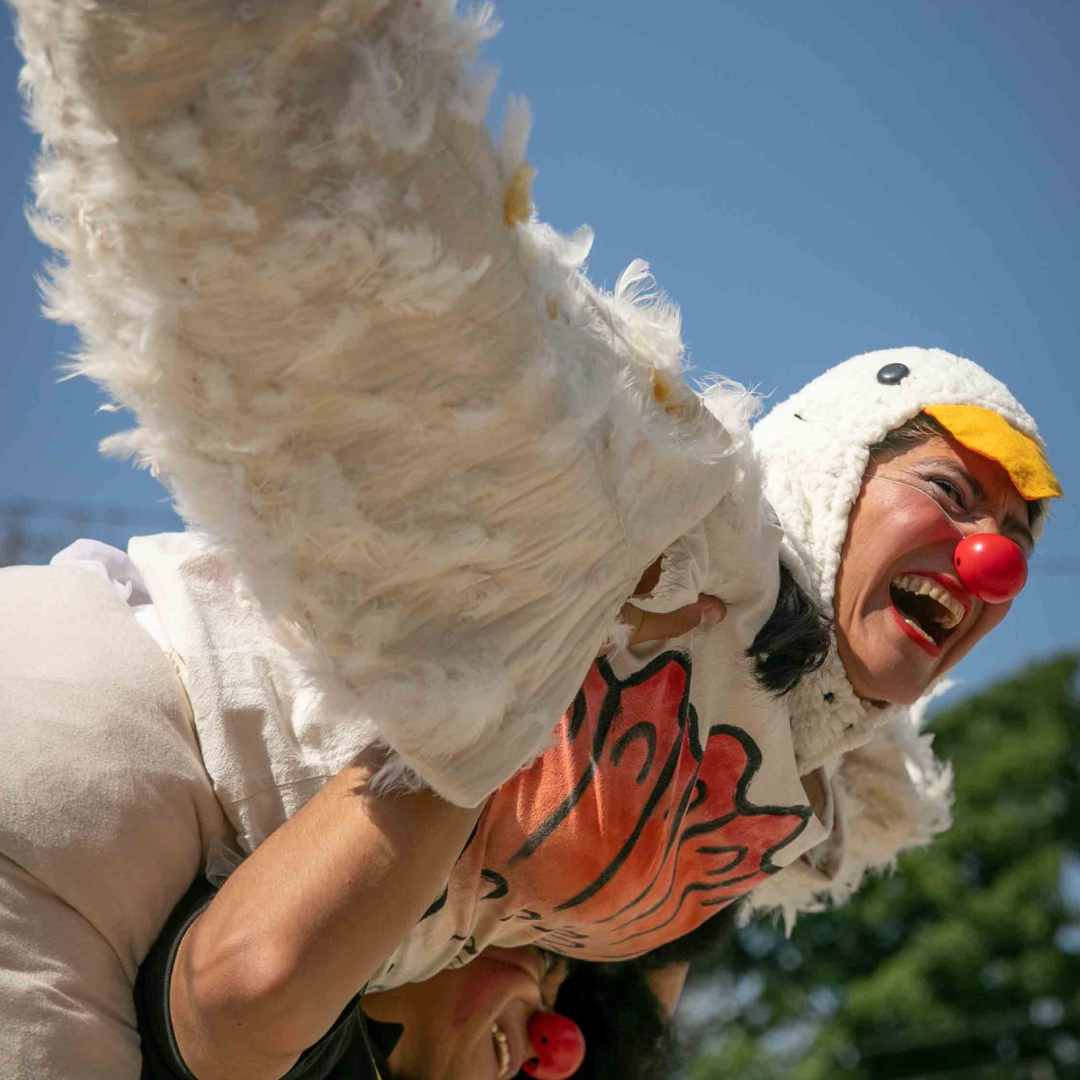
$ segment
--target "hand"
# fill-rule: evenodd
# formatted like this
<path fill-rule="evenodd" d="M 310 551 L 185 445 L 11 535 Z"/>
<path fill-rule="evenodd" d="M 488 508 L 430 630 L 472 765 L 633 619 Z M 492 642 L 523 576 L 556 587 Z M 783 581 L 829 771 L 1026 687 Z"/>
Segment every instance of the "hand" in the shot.
<path fill-rule="evenodd" d="M 694 603 L 667 613 L 653 613 L 644 611 L 627 602 L 620 611 L 621 621 L 632 628 L 628 644 L 635 645 L 644 642 L 681 636 L 700 625 L 713 626 L 721 622 L 726 615 L 726 607 L 718 598 L 702 594 Z"/>

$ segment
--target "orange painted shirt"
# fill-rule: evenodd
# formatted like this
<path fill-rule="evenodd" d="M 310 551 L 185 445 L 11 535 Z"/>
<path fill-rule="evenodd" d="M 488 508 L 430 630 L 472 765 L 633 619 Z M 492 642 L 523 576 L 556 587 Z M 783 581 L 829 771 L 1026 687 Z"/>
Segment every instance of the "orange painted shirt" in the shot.
<path fill-rule="evenodd" d="M 596 961 L 629 959 L 685 934 L 779 868 L 772 859 L 804 832 L 812 813 L 808 805 L 755 805 L 746 793 L 762 764 L 762 750 L 747 731 L 729 724 L 716 724 L 700 736 L 690 692 L 691 660 L 686 652 L 670 649 L 623 679 L 602 658 L 593 665 L 573 704 L 558 725 L 553 745 L 543 756 L 504 785 L 490 800 L 445 889 L 418 927 L 430 941 L 444 934 L 461 945 L 461 962 L 488 944 L 537 944 L 556 952 Z"/>

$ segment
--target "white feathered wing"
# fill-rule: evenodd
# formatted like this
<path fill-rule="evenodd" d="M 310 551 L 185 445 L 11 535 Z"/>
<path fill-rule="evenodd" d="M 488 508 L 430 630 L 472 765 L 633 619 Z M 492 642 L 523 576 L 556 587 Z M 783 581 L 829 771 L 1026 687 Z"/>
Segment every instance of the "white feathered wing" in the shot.
<path fill-rule="evenodd" d="M 449 800 L 475 804 L 543 748 L 641 570 L 671 541 L 702 519 L 737 479 L 745 425 L 720 426 L 682 383 L 678 312 L 643 293 L 645 266 L 634 265 L 611 296 L 594 289 L 580 271 L 590 237 L 563 238 L 531 220 L 526 109 L 512 106 L 501 151 L 493 146 L 483 121 L 493 79 L 475 65 L 475 49 L 494 29 L 487 7 L 459 16 L 451 0 L 87 0 L 15 0 L 31 118 L 46 142 L 37 177 L 36 231 L 63 256 L 47 288 L 51 315 L 77 326 L 86 345 L 77 366 L 137 415 L 138 428 L 109 442 L 110 451 L 134 454 L 168 485 L 184 518 L 236 562 L 253 593 L 291 639 L 298 664 L 323 696 L 323 712 L 344 725 L 372 719 L 406 764 Z"/>

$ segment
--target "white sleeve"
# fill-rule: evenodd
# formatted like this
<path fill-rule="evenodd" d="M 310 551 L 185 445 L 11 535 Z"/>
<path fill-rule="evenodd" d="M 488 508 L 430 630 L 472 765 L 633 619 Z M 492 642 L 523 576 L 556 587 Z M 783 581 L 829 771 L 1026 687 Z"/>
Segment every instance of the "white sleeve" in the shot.
<path fill-rule="evenodd" d="M 527 109 L 513 105 L 501 149 L 493 145 L 483 121 L 492 80 L 474 65 L 476 47 L 493 32 L 484 8 L 460 17 L 450 0 L 99 0 L 15 0 L 31 118 L 46 142 L 37 177 L 37 233 L 63 255 L 48 292 L 51 315 L 77 326 L 86 345 L 78 367 L 136 413 L 138 429 L 109 441 L 108 450 L 137 456 L 169 485 L 181 514 L 240 565 L 255 596 L 298 633 L 297 657 L 343 726 L 364 715 L 430 786 L 456 803 L 475 803 L 545 747 L 551 727 L 572 698 L 613 618 L 645 565 L 719 501 L 738 477 L 745 431 L 717 422 L 683 383 L 678 311 L 650 295 L 645 264 L 634 263 L 610 295 L 596 290 L 580 271 L 589 236 L 566 239 L 531 221 Z"/>
<path fill-rule="evenodd" d="M 51 557 L 49 565 L 75 565 L 95 573 L 114 586 L 120 600 L 132 606 L 148 604 L 150 599 L 146 585 L 139 570 L 126 553 L 106 543 L 86 538 L 79 538 Z"/>
<path fill-rule="evenodd" d="M 709 570 L 709 549 L 705 530 L 702 526 L 698 526 L 671 544 L 662 554 L 660 574 L 655 585 L 647 595 L 634 597 L 631 602 L 640 609 L 649 612 L 671 612 L 696 601 L 701 593 Z"/>

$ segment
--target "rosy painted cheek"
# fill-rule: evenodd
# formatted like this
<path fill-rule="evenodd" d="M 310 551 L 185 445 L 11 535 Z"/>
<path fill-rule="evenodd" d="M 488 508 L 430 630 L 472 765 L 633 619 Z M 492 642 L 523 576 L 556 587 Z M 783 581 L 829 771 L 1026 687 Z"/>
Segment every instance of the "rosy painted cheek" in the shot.
<path fill-rule="evenodd" d="M 479 967 L 475 971 L 467 973 L 472 977 L 467 978 L 459 994 L 451 1019 L 452 1027 L 461 1028 L 473 1017 L 491 1006 L 506 981 L 498 972 L 492 972 Z"/>

